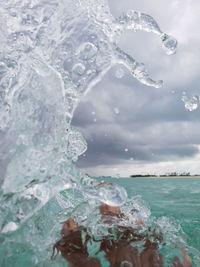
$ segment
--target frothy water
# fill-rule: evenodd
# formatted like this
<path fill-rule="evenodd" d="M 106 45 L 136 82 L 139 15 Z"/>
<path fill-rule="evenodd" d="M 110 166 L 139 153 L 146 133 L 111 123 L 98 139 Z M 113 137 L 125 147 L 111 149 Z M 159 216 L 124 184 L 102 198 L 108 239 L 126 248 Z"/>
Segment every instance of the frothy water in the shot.
<path fill-rule="evenodd" d="M 52 263 L 50 257 L 55 240 L 59 238 L 60 225 L 70 214 L 81 224 L 87 226 L 91 234 L 102 235 L 108 234 L 108 228 L 114 225 L 132 225 L 137 218 L 142 218 L 145 223 L 150 216 L 150 211 L 142 201 L 137 199 L 128 199 L 127 194 L 124 188 L 116 185 L 99 184 L 96 180 L 82 173 L 74 164 L 80 155 L 86 151 L 87 145 L 82 135 L 71 123 L 74 111 L 83 96 L 100 81 L 107 71 L 115 64 L 123 64 L 138 81 L 148 86 L 161 87 L 163 82 L 152 79 L 143 64 L 138 62 L 118 47 L 119 38 L 125 30 L 141 30 L 154 33 L 160 37 L 163 50 L 169 55 L 176 53 L 177 42 L 174 38 L 162 32 L 156 22 L 151 16 L 135 11 L 130 11 L 115 19 L 110 12 L 107 0 L 21 0 L 1 1 L 0 11 L 1 15 L 0 90 L 0 178 L 1 189 L 0 194 L 0 229 L 1 249 L 0 266 L 64 266 L 60 258 Z M 123 213 L 128 215 L 125 220 L 116 221 L 110 226 L 103 222 L 98 213 L 98 206 L 101 201 L 113 206 L 121 206 Z M 162 227 L 164 221 L 160 220 L 156 225 Z M 121 266 L 130 266 L 129 262 L 122 262 Z M 117 75 L 120 79 L 123 75 L 119 70 Z M 141 231 L 147 231 L 147 227 L 142 227 Z"/>

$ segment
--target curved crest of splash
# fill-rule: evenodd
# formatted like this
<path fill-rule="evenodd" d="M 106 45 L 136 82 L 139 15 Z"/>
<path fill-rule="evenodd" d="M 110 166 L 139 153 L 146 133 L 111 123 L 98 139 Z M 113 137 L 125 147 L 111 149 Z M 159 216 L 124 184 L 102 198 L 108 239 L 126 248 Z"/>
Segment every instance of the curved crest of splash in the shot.
<path fill-rule="evenodd" d="M 0 196 L 0 230 L 2 234 L 3 246 L 1 253 L 8 248 L 12 251 L 12 238 L 14 237 L 21 250 L 28 243 L 27 255 L 31 254 L 30 261 L 34 266 L 39 262 L 40 254 L 49 249 L 56 232 L 59 226 L 58 222 L 64 208 L 72 207 L 85 199 L 102 200 L 113 205 L 123 205 L 126 200 L 126 192 L 117 186 L 95 189 L 95 181 L 80 172 L 72 163 L 86 150 L 87 146 L 80 132 L 70 125 L 73 113 L 80 100 L 102 77 L 114 64 L 121 63 L 127 67 L 135 78 L 145 85 L 157 87 L 162 86 L 162 81 L 156 81 L 151 78 L 144 66 L 120 49 L 117 45 L 121 34 L 126 30 L 141 30 L 154 33 L 160 37 L 163 49 L 168 55 L 175 54 L 177 43 L 174 38 L 162 32 L 154 19 L 148 15 L 135 11 L 130 11 L 116 19 L 111 14 L 106 0 L 0 0 L 0 31 L 1 41 L 0 64 L 0 149 L 0 183 L 1 187 Z M 42 237 L 45 238 L 45 245 L 39 248 L 35 246 Z M 70 188 L 76 188 L 78 195 L 74 198 L 72 193 Z M 70 190 L 67 197 L 60 193 L 66 189 Z M 15 264 L 11 252 L 9 264 Z M 4 257 L 0 261 L 4 264 Z M 4 235 L 9 235 L 5 240 Z"/>

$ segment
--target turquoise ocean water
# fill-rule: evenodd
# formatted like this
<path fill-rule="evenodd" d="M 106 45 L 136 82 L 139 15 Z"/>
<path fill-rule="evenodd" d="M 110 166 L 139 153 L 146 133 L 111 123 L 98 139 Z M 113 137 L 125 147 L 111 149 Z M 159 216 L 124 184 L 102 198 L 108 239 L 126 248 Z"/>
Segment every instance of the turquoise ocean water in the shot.
<path fill-rule="evenodd" d="M 127 191 L 129 197 L 136 195 L 141 195 L 143 200 L 145 200 L 151 209 L 152 215 L 156 217 L 165 216 L 177 219 L 186 235 L 187 241 L 188 244 L 193 247 L 200 251 L 200 179 L 196 178 L 117 178 L 106 178 L 105 181 L 109 182 L 116 183 L 124 187 Z"/>

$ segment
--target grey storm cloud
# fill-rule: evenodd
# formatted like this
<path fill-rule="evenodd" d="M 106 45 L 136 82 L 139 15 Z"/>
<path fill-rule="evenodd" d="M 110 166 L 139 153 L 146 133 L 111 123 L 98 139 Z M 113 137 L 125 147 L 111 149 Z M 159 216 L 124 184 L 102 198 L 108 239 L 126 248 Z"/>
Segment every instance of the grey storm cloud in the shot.
<path fill-rule="evenodd" d="M 97 139 L 94 144 L 89 143 L 88 151 L 87 153 L 87 157 L 83 157 L 79 160 L 78 165 L 80 167 L 94 167 L 100 165 L 111 165 L 111 164 L 115 165 L 121 163 L 125 161 L 130 161 L 132 157 L 134 160 L 144 162 L 146 161 L 151 162 L 158 162 L 163 160 L 167 161 L 172 159 L 177 160 L 178 158 L 191 157 L 197 154 L 199 150 L 195 146 L 189 145 L 182 145 L 156 146 L 155 144 L 150 146 L 145 144 L 146 145 L 139 145 L 135 144 L 129 145 L 128 151 L 126 153 L 125 149 L 120 140 L 116 141 L 117 137 L 115 140 L 116 142 L 109 140 L 102 142 Z"/>
<path fill-rule="evenodd" d="M 145 86 L 136 81 L 122 65 L 114 66 L 106 75 L 99 84 L 88 93 L 79 105 L 75 112 L 72 124 L 79 127 L 88 144 L 88 149 L 83 157 L 82 155 L 77 163 L 82 169 L 92 168 L 95 175 L 95 167 L 102 165 L 111 166 L 123 165 L 130 162 L 130 158 L 134 159 L 132 164 L 134 169 L 134 160 L 142 164 L 147 163 L 165 162 L 172 161 L 175 165 L 186 158 L 190 159 L 198 155 L 200 142 L 199 136 L 200 128 L 200 110 L 198 109 L 193 112 L 187 112 L 181 99 L 184 91 L 188 96 L 200 95 L 199 74 L 200 64 L 199 60 L 200 56 L 200 38 L 197 26 L 200 22 L 197 10 L 200 6 L 199 1 L 179 0 L 166 2 L 155 0 L 134 2 L 129 0 L 118 2 L 110 0 L 111 10 L 115 17 L 130 9 L 139 10 L 153 16 L 164 31 L 175 35 L 179 42 L 179 49 L 176 55 L 168 58 L 162 51 L 159 37 L 151 34 L 138 32 L 128 32 L 122 38 L 120 45 L 124 50 L 139 61 L 144 63 L 154 79 L 164 79 L 164 87 L 158 89 Z M 115 78 L 115 73 L 118 68 L 123 68 L 124 76 L 120 79 Z"/>

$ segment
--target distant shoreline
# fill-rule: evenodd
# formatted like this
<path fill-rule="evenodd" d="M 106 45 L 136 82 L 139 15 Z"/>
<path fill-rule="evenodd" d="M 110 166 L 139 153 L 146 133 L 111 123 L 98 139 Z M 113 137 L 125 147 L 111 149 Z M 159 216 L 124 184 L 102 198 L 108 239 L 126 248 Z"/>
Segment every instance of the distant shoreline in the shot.
<path fill-rule="evenodd" d="M 184 178 L 182 179 L 189 178 L 187 179 L 192 178 L 200 178 L 200 175 L 196 176 L 191 176 L 193 175 L 189 176 L 164 176 L 160 175 L 162 176 L 140 176 L 136 177 L 138 176 L 132 177 L 129 178 L 134 178 L 132 179 L 137 178 L 142 178 L 140 179 L 147 178 L 155 178 L 159 179 L 162 178 L 160 179 L 169 178 L 180 178 L 178 179 Z"/>
<path fill-rule="evenodd" d="M 95 177 L 97 178 L 106 179 L 110 178 L 119 179 L 128 179 L 126 178 L 133 179 L 143 179 L 147 178 L 151 179 L 155 178 L 156 179 L 163 179 L 167 178 L 168 180 L 168 178 L 177 179 L 175 178 L 180 179 L 193 179 L 195 178 L 200 179 L 200 175 L 192 176 L 193 175 L 187 176 L 182 175 L 180 176 L 167 176 L 163 175 L 159 176 L 151 175 L 153 176 L 148 175 L 150 176 L 137 176 L 129 177 L 131 176 L 127 177 L 115 177 L 107 176 Z"/>

